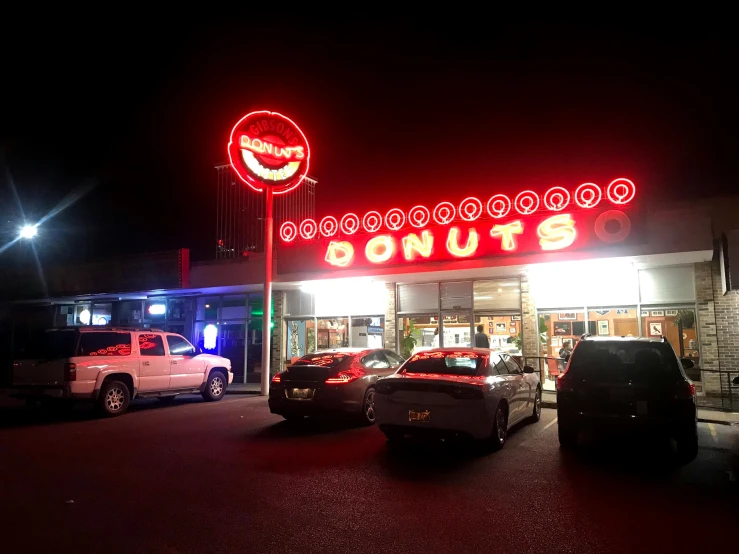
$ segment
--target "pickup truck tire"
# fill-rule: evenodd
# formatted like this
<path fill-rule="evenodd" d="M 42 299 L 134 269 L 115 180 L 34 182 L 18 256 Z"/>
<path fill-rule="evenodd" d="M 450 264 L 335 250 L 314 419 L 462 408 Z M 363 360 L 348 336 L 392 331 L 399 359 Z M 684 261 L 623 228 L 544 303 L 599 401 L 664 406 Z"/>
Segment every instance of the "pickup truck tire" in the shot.
<path fill-rule="evenodd" d="M 203 398 L 207 401 L 219 401 L 225 394 L 227 383 L 227 377 L 220 371 L 212 371 L 209 376 L 202 394 Z"/>
<path fill-rule="evenodd" d="M 102 414 L 107 417 L 113 417 L 121 415 L 127 410 L 130 402 L 130 392 L 128 388 L 122 381 L 112 380 L 104 383 L 101 389 L 99 399 L 99 408 Z"/>

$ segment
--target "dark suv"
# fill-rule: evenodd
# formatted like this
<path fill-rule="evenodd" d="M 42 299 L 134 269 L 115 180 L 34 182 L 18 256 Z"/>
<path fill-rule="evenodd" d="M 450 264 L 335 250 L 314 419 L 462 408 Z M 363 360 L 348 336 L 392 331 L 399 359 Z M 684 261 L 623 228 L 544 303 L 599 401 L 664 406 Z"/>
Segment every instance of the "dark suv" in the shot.
<path fill-rule="evenodd" d="M 685 375 L 682 365 L 671 346 L 665 339 L 652 339 L 629 337 L 591 337 L 585 334 L 577 344 L 572 353 L 564 374 L 557 380 L 557 402 L 559 441 L 564 448 L 577 446 L 580 430 L 645 431 L 676 439 L 679 458 L 688 461 L 697 455 L 697 429 L 695 395 L 695 386 Z"/>

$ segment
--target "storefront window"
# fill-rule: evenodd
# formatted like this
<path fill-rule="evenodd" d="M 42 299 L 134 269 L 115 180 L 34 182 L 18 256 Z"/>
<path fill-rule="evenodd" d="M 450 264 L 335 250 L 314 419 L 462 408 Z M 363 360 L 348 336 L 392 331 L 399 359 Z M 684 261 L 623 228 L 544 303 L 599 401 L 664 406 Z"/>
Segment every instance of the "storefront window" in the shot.
<path fill-rule="evenodd" d="M 220 326 L 215 322 L 196 322 L 193 335 L 193 344 L 201 349 L 203 352 L 213 354 L 218 354 L 220 331 Z"/>
<path fill-rule="evenodd" d="M 513 355 L 521 355 L 522 345 L 522 332 L 521 327 L 522 323 L 520 314 L 514 315 L 475 315 L 475 333 L 479 324 L 483 326 L 483 331 L 489 338 L 490 348 L 498 352 L 504 352 Z"/>
<path fill-rule="evenodd" d="M 91 306 L 88 304 L 81 304 L 75 306 L 75 316 L 74 325 L 90 325 L 92 319 Z"/>
<path fill-rule="evenodd" d="M 444 314 L 441 319 L 442 326 L 442 330 L 441 334 L 443 338 L 441 342 L 441 346 L 448 347 L 471 347 L 472 345 L 470 320 L 470 316 L 466 314 Z M 438 324 L 438 317 L 433 317 L 430 322 Z"/>
<path fill-rule="evenodd" d="M 475 311 L 488 310 L 511 310 L 515 312 L 519 312 L 521 308 L 520 281 L 519 278 L 508 278 L 504 279 L 473 281 L 474 305 Z"/>
<path fill-rule="evenodd" d="M 112 303 L 105 303 L 103 304 L 93 304 L 92 309 L 91 317 L 91 321 L 93 325 L 109 325 L 112 320 Z"/>
<path fill-rule="evenodd" d="M 169 299 L 167 303 L 167 321 L 182 321 L 185 319 L 186 299 Z"/>
<path fill-rule="evenodd" d="M 372 348 L 382 348 L 384 344 L 384 317 L 380 316 L 374 317 L 352 317 L 351 342 L 351 347 Z"/>
<path fill-rule="evenodd" d="M 197 299 L 196 320 L 199 321 L 209 320 L 214 321 L 218 319 L 219 297 L 204 297 Z"/>
<path fill-rule="evenodd" d="M 55 317 L 55 327 L 75 326 L 75 305 L 63 305 L 57 307 L 57 311 Z"/>
<path fill-rule="evenodd" d="M 636 307 L 621 307 L 615 308 L 606 307 L 602 308 L 591 308 L 588 312 L 588 333 L 594 336 L 626 336 L 639 337 L 639 330 L 638 313 Z M 580 331 L 579 324 L 572 331 Z M 583 333 L 579 335 L 575 335 L 578 339 Z"/>
<path fill-rule="evenodd" d="M 134 301 L 124 301 L 119 303 L 118 308 L 118 322 L 122 325 L 140 325 L 142 322 L 143 302 L 139 299 Z"/>
<path fill-rule="evenodd" d="M 246 295 L 231 295 L 222 297 L 221 302 L 221 311 L 220 320 L 242 320 L 246 319 Z"/>
<path fill-rule="evenodd" d="M 322 318 L 318 319 L 317 342 L 317 349 L 320 350 L 347 347 L 349 346 L 348 327 L 348 317 L 340 318 Z"/>
<path fill-rule="evenodd" d="M 543 356 L 559 359 L 561 350 L 568 344 L 572 348 L 578 339 L 587 332 L 585 314 L 583 310 L 575 310 L 567 311 L 562 311 L 539 314 L 539 330 L 542 343 Z M 551 372 L 556 375 L 556 368 Z"/>
<path fill-rule="evenodd" d="M 167 308 L 167 300 L 164 298 L 158 298 L 145 301 L 144 320 L 154 324 L 166 322 Z"/>
<path fill-rule="evenodd" d="M 671 345 L 679 357 L 691 359 L 698 368 L 700 364 L 697 331 L 697 326 L 695 309 L 689 308 L 641 307 L 642 336 L 652 338 L 659 338 L 663 336 Z M 694 380 L 700 380 L 700 372 L 693 372 L 688 376 Z"/>
<path fill-rule="evenodd" d="M 427 350 L 440 346 L 438 318 L 436 316 L 424 315 L 419 316 L 403 317 L 398 319 L 399 342 L 399 349 L 402 356 L 408 358 L 413 354 L 420 351 Z"/>

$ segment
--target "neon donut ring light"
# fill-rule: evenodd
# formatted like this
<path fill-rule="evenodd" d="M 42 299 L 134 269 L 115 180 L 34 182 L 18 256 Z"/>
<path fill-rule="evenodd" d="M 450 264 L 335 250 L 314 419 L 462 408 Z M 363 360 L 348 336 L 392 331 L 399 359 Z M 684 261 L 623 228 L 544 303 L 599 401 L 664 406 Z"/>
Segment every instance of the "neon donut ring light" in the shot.
<path fill-rule="evenodd" d="M 360 227 L 360 221 L 357 215 L 353 213 L 348 213 L 343 216 L 341 220 L 340 225 L 341 230 L 344 234 L 351 235 L 358 231 Z"/>
<path fill-rule="evenodd" d="M 335 235 L 338 230 L 339 225 L 335 217 L 331 216 L 325 216 L 321 221 L 319 225 L 320 233 L 325 237 L 331 237 Z"/>
<path fill-rule="evenodd" d="M 591 208 L 597 206 L 600 202 L 602 198 L 602 192 L 600 187 L 593 183 L 583 183 L 576 188 L 574 195 L 574 199 L 578 206 L 585 209 Z"/>
<path fill-rule="evenodd" d="M 464 221 L 474 221 L 482 215 L 483 209 L 482 202 L 478 199 L 474 197 L 469 197 L 460 202 L 458 214 Z"/>
<path fill-rule="evenodd" d="M 308 240 L 314 238 L 318 230 L 318 227 L 316 223 L 313 219 L 306 219 L 301 222 L 299 229 L 300 234 L 303 239 Z"/>
<path fill-rule="evenodd" d="M 406 218 L 405 213 L 401 210 L 397 208 L 394 208 L 389 210 L 385 216 L 384 222 L 387 228 L 394 231 L 402 228 L 405 223 Z"/>
<path fill-rule="evenodd" d="M 414 207 L 409 211 L 408 218 L 409 223 L 414 227 L 419 228 L 425 227 L 429 222 L 431 217 L 428 208 L 420 205 Z"/>
<path fill-rule="evenodd" d="M 518 194 L 514 201 L 514 205 L 517 212 L 523 215 L 529 215 L 533 213 L 538 209 L 540 201 L 538 196 L 533 191 L 527 190 Z M 530 201 L 526 204 L 523 203 L 526 200 Z"/>
<path fill-rule="evenodd" d="M 362 224 L 365 230 L 371 233 L 378 231 L 383 223 L 383 219 L 379 212 L 375 211 L 368 211 L 364 216 L 362 220 Z"/>
<path fill-rule="evenodd" d="M 627 204 L 634 198 L 636 190 L 633 182 L 628 179 L 622 178 L 618 178 L 611 182 L 606 189 L 607 198 L 614 204 L 619 205 Z"/>
<path fill-rule="evenodd" d="M 441 225 L 445 225 L 453 221 L 456 215 L 456 211 L 454 205 L 449 202 L 440 202 L 434 209 L 433 213 L 433 217 L 436 222 Z"/>
<path fill-rule="evenodd" d="M 280 235 L 281 239 L 285 242 L 290 242 L 296 238 L 298 232 L 296 224 L 290 221 L 286 221 L 281 225 L 280 230 Z"/>
<path fill-rule="evenodd" d="M 544 205 L 548 210 L 557 212 L 563 210 L 570 202 L 570 193 L 564 188 L 560 186 L 556 186 L 549 189 L 544 196 Z M 560 202 L 555 201 L 560 199 Z"/>
<path fill-rule="evenodd" d="M 486 208 L 489 215 L 494 218 L 501 218 L 506 216 L 510 212 L 512 205 L 510 198 L 504 194 L 495 194 L 488 200 Z M 502 203 L 502 209 L 495 209 L 498 204 Z"/>

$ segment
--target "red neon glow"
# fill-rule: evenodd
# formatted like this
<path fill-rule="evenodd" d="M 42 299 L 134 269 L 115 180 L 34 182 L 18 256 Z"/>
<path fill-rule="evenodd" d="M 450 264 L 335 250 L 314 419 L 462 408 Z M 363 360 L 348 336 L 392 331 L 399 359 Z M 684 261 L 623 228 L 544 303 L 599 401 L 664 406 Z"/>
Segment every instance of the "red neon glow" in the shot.
<path fill-rule="evenodd" d="M 560 214 L 551 217 L 542 222 L 537 229 L 537 233 L 540 239 L 539 243 L 543 251 L 558 250 L 569 247 L 574 243 L 576 236 L 575 222 L 569 214 Z"/>
<path fill-rule="evenodd" d="M 432 233 L 427 230 L 422 231 L 420 240 L 416 233 L 411 233 L 404 237 L 402 239 L 404 258 L 409 261 L 415 258 L 415 253 L 424 258 L 429 258 L 433 252 L 433 246 L 434 238 Z"/>
<path fill-rule="evenodd" d="M 494 237 L 501 237 L 501 248 L 506 251 L 512 251 L 517 248 L 517 244 L 515 236 L 523 233 L 523 226 L 519 219 L 510 223 L 501 225 L 499 224 L 494 226 L 491 230 L 490 234 Z"/>
<path fill-rule="evenodd" d="M 523 215 L 530 215 L 538 209 L 540 201 L 538 196 L 533 191 L 527 190 L 518 194 L 515 199 L 514 204 L 516 211 Z"/>
<path fill-rule="evenodd" d="M 436 222 L 441 225 L 445 225 L 453 221 L 456 215 L 456 211 L 454 205 L 449 202 L 440 202 L 434 209 L 433 213 L 433 217 Z"/>
<path fill-rule="evenodd" d="M 393 237 L 386 235 L 382 235 L 371 238 L 368 242 L 365 249 L 366 258 L 371 262 L 376 264 L 388 261 L 393 255 L 395 251 L 395 243 Z"/>
<path fill-rule="evenodd" d="M 574 194 L 575 202 L 581 207 L 587 209 L 597 206 L 602 197 L 602 192 L 599 186 L 593 183 L 584 183 L 578 186 Z"/>
<path fill-rule="evenodd" d="M 488 213 L 491 217 L 498 218 L 504 217 L 510 212 L 512 205 L 511 200 L 505 194 L 497 194 L 488 199 L 487 208 Z"/>
<path fill-rule="evenodd" d="M 353 213 L 348 213 L 342 217 L 340 224 L 340 228 L 344 234 L 351 235 L 355 233 L 360 228 L 360 222 L 358 216 Z"/>
<path fill-rule="evenodd" d="M 479 235 L 473 227 L 469 229 L 467 241 L 464 247 L 460 247 L 458 240 L 460 233 L 460 229 L 457 227 L 452 227 L 449 231 L 447 242 L 447 249 L 450 254 L 456 257 L 469 257 L 475 253 L 479 244 Z"/>
<path fill-rule="evenodd" d="M 429 209 L 423 206 L 419 205 L 414 207 L 409 211 L 408 218 L 409 223 L 416 228 L 420 228 L 424 227 L 429 223 L 430 219 L 430 214 Z"/>
<path fill-rule="evenodd" d="M 295 122 L 280 113 L 267 111 L 256 111 L 243 116 L 232 128 L 227 148 L 231 165 L 241 180 L 255 191 L 260 192 L 267 188 L 272 188 L 274 194 L 283 194 L 298 187 L 308 174 L 310 159 L 310 150 L 307 139 Z"/>
<path fill-rule="evenodd" d="M 618 210 L 610 210 L 599 215 L 595 222 L 594 229 L 596 234 L 601 241 L 608 243 L 614 243 L 623 242 L 629 236 L 631 229 L 631 222 L 628 216 L 624 213 Z M 618 223 L 618 230 L 612 230 L 608 224 L 612 222 Z"/>
<path fill-rule="evenodd" d="M 346 241 L 331 241 L 328 246 L 327 252 L 325 257 L 325 261 L 332 265 L 339 267 L 345 267 L 350 264 L 354 256 L 354 248 L 352 244 Z"/>
<path fill-rule="evenodd" d="M 361 377 L 365 375 L 365 373 L 361 368 L 357 367 L 353 367 L 351 368 L 340 372 L 334 377 L 330 377 L 326 379 L 325 384 L 343 384 L 352 382 Z"/>
<path fill-rule="evenodd" d="M 117 345 L 99 349 L 99 350 L 89 353 L 90 356 L 127 356 L 131 354 L 131 344 L 118 344 Z M 149 343 L 154 347 L 153 343 Z"/>
<path fill-rule="evenodd" d="M 362 223 L 365 230 L 370 233 L 375 232 L 381 227 L 382 223 L 382 216 L 376 211 L 367 212 L 363 218 Z"/>
<path fill-rule="evenodd" d="M 636 190 L 634 183 L 628 179 L 620 178 L 611 182 L 606 189 L 607 196 L 611 202 L 617 205 L 621 205 L 626 204 L 634 198 Z"/>
<path fill-rule="evenodd" d="M 570 193 L 562 187 L 557 186 L 549 189 L 544 196 L 544 204 L 547 209 L 551 211 L 562 211 L 570 202 Z"/>
<path fill-rule="evenodd" d="M 296 238 L 298 232 L 297 227 L 294 223 L 290 221 L 286 221 L 281 225 L 280 230 L 280 235 L 281 239 L 285 242 L 290 242 Z"/>
<path fill-rule="evenodd" d="M 321 234 L 325 237 L 331 237 L 335 235 L 338 230 L 338 223 L 335 217 L 331 216 L 325 216 L 321 221 L 319 227 Z"/>
<path fill-rule="evenodd" d="M 459 214 L 461 218 L 467 221 L 473 221 L 477 219 L 481 216 L 483 209 L 482 202 L 478 199 L 474 197 L 468 197 L 461 202 L 459 206 Z"/>
<path fill-rule="evenodd" d="M 401 210 L 397 208 L 393 208 L 388 211 L 385 217 L 385 224 L 388 229 L 393 230 L 398 230 L 404 226 L 405 222 L 405 213 Z"/>
<path fill-rule="evenodd" d="M 318 227 L 314 220 L 310 219 L 306 219 L 301 222 L 299 229 L 300 234 L 303 239 L 308 240 L 314 238 L 318 230 Z"/>

